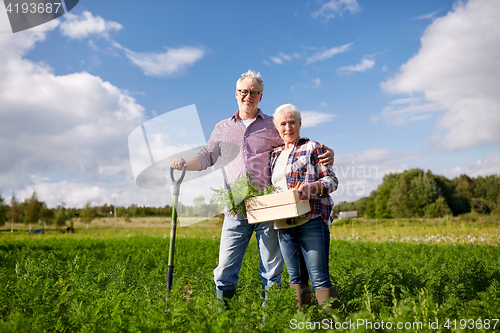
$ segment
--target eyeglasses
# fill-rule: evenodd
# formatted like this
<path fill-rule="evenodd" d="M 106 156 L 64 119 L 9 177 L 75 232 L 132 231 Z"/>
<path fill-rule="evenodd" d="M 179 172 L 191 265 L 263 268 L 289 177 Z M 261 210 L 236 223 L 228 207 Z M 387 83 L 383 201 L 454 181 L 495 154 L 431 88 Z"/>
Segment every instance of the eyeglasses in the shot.
<path fill-rule="evenodd" d="M 238 89 L 237 91 L 243 96 L 248 96 L 246 95 L 250 94 L 250 96 L 254 98 L 258 97 L 258 96 L 262 93 L 258 91 L 254 91 L 244 90 Z"/>

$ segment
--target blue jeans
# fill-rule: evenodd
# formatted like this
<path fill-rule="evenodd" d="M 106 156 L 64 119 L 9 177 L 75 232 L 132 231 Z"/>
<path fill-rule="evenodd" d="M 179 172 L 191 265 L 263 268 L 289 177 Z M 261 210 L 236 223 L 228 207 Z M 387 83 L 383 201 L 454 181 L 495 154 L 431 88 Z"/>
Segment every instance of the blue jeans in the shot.
<path fill-rule="evenodd" d="M 273 229 L 274 222 L 261 223 L 257 224 L 249 224 L 247 220 L 237 220 L 225 215 L 221 236 L 219 255 L 219 265 L 214 271 L 214 279 L 217 289 L 222 291 L 235 289 L 239 278 L 239 274 L 246 249 L 254 231 L 256 234 L 257 244 L 259 249 L 260 265 L 260 273 L 259 275 L 263 282 L 262 287 L 269 287 L 275 283 L 281 286 L 281 274 L 283 270 L 283 260 L 278 240 L 277 230 Z"/>
<path fill-rule="evenodd" d="M 321 217 L 317 217 L 300 226 L 287 229 L 282 229 L 278 230 L 279 241 L 281 249 L 289 274 L 290 280 L 290 284 L 307 284 L 310 276 L 313 289 L 322 289 L 332 287 L 329 272 L 329 256 L 330 234 L 328 227 L 323 221 Z"/>

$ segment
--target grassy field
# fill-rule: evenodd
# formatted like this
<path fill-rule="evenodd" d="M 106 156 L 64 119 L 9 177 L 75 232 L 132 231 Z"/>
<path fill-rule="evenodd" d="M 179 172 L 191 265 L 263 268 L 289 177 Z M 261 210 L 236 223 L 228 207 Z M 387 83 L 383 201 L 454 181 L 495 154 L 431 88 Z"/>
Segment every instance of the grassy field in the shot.
<path fill-rule="evenodd" d="M 373 220 L 362 219 L 350 220 L 336 220 L 330 228 L 332 240 L 376 242 L 426 243 L 431 244 L 480 244 L 495 245 L 500 242 L 500 220 L 493 217 L 469 215 L 464 217 L 433 219 L 407 219 Z M 44 238 L 54 237 L 59 238 L 107 238 L 149 235 L 159 237 L 169 237 L 171 226 L 171 218 L 147 217 L 131 218 L 129 223 L 122 218 L 117 219 L 117 227 L 115 227 L 115 218 L 102 218 L 94 220 L 88 227 L 78 220 L 74 221 L 75 234 L 64 234 L 56 232 L 54 226 L 47 226 L 51 231 L 42 235 L 28 234 L 29 226 L 21 224 L 14 224 L 15 233 L 10 233 L 11 225 L 7 224 L 0 228 L 0 240 L 19 240 L 30 239 L 35 237 Z M 214 238 L 221 236 L 222 218 L 192 218 L 180 217 L 178 221 L 177 237 Z M 43 228 L 43 225 L 32 226 L 32 230 Z"/>
<path fill-rule="evenodd" d="M 173 289 L 165 312 L 165 285 L 171 219 L 137 218 L 127 222 L 120 220 L 116 229 L 114 219 L 98 219 L 88 226 L 75 221 L 76 233 L 60 233 L 52 230 L 43 234 L 30 234 L 26 225 L 15 225 L 13 234 L 9 224 L 1 228 L 0 236 L 0 332 L 312 332 L 332 328 L 330 318 L 342 327 L 331 332 L 382 332 L 381 323 L 391 323 L 393 330 L 404 332 L 500 332 L 500 261 L 499 222 L 492 218 L 471 216 L 431 220 L 339 220 L 331 227 L 330 274 L 341 298 L 341 308 L 326 315 L 316 304 L 299 314 L 293 309 L 294 296 L 285 269 L 282 289 L 272 289 L 265 308 L 261 307 L 258 249 L 255 241 L 251 242 L 246 253 L 232 310 L 219 314 L 214 294 L 213 271 L 217 264 L 221 219 L 215 218 L 193 223 L 193 219 L 181 222 L 177 235 Z M 264 312 L 267 320 L 263 326 Z"/>
<path fill-rule="evenodd" d="M 245 256 L 237 291 L 238 295 L 232 303 L 233 310 L 223 313 L 217 312 L 212 271 L 217 264 L 218 240 L 184 237 L 177 240 L 173 287 L 165 313 L 165 285 L 168 239 L 148 236 L 134 236 L 109 239 L 68 237 L 64 238 L 49 237 L 44 239 L 37 236 L 23 241 L 1 241 L 0 249 L 0 332 L 282 332 L 301 332 L 322 331 L 318 325 L 315 329 L 308 329 L 307 323 L 322 323 L 324 319 L 334 318 L 336 323 L 345 324 L 344 332 L 382 332 L 381 322 L 406 325 L 400 332 L 495 332 L 500 328 L 496 321 L 500 316 L 500 246 L 482 246 L 471 244 L 443 245 L 338 241 L 332 241 L 330 259 L 332 282 L 337 285 L 341 301 L 341 309 L 325 315 L 316 305 L 297 315 L 293 306 L 293 291 L 287 287 L 289 283 L 286 271 L 283 277 L 283 289 L 272 289 L 265 308 L 261 306 L 257 243 L 252 241 Z M 430 325 L 436 322 L 441 323 L 437 330 Z M 261 323 L 266 313 L 266 324 Z"/>

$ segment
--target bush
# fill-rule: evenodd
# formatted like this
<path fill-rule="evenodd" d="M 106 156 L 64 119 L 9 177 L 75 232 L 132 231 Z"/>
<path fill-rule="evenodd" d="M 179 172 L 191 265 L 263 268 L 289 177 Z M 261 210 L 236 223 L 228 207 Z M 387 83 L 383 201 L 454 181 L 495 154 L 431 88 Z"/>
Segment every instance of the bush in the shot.
<path fill-rule="evenodd" d="M 472 210 L 480 214 L 489 214 L 497 208 L 497 204 L 493 202 L 485 199 L 479 198 L 472 198 L 471 202 Z"/>
<path fill-rule="evenodd" d="M 351 218 L 343 218 L 336 221 L 331 225 L 336 226 L 350 225 L 356 223 L 354 222 L 356 221 Z"/>
<path fill-rule="evenodd" d="M 427 218 L 434 218 L 443 217 L 447 215 L 453 214 L 452 213 L 449 207 L 444 198 L 440 196 L 435 202 L 430 204 L 425 207 L 425 212 L 424 216 Z"/>
<path fill-rule="evenodd" d="M 460 215 L 459 216 L 459 221 L 462 222 L 476 222 L 479 218 L 479 214 L 478 214 L 475 212 L 470 212 L 472 213 L 468 213 Z"/>

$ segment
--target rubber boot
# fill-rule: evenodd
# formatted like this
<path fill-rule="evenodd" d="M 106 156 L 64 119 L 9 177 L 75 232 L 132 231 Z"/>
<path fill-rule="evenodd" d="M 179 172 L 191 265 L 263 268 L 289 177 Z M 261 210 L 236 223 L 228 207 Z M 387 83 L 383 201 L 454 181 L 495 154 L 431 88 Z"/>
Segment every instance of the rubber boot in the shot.
<path fill-rule="evenodd" d="M 297 306 L 299 311 L 300 311 L 303 305 L 307 305 L 311 306 L 311 290 L 308 284 L 292 284 L 289 286 L 295 290 L 295 294 L 298 301 L 298 305 Z"/>
<path fill-rule="evenodd" d="M 337 309 L 339 308 L 339 304 L 337 292 L 335 286 L 329 287 L 331 288 L 317 289 L 315 290 L 315 294 L 318 301 L 318 304 L 324 308 L 326 310 Z M 331 302 L 326 302 L 331 298 L 335 299 Z"/>
<path fill-rule="evenodd" d="M 229 310 L 229 306 L 228 301 L 230 299 L 235 295 L 236 291 L 236 289 L 224 290 L 224 291 L 217 289 L 216 288 L 216 293 L 218 301 L 218 311 L 221 312 Z"/>

